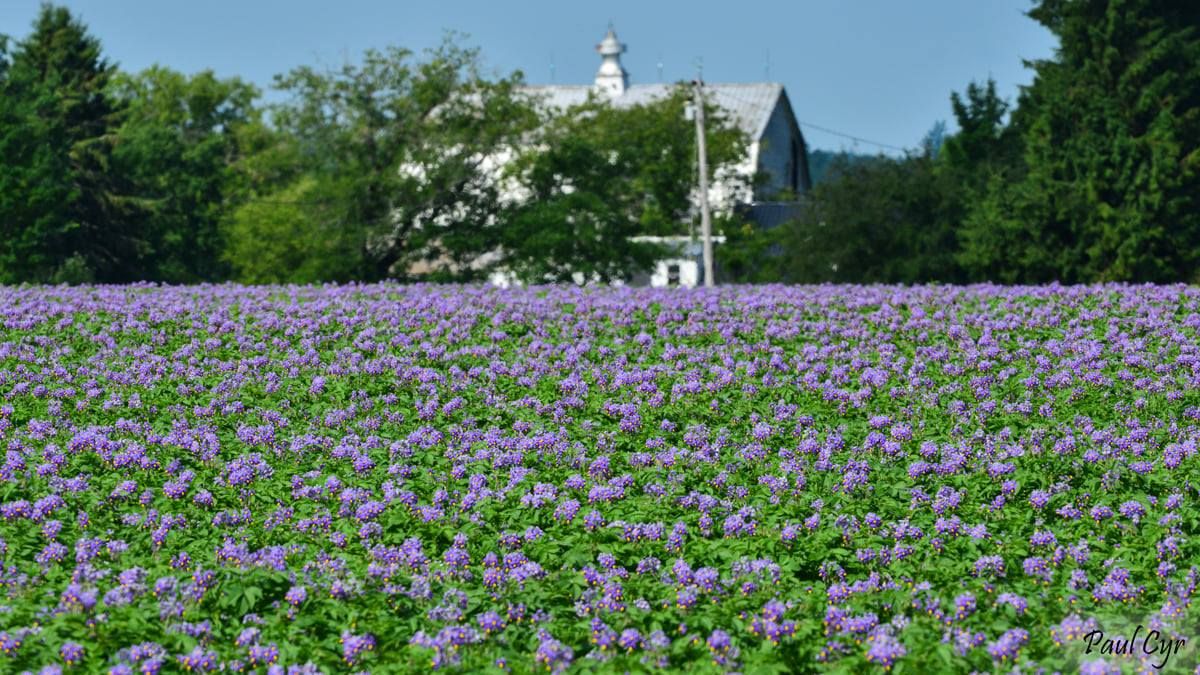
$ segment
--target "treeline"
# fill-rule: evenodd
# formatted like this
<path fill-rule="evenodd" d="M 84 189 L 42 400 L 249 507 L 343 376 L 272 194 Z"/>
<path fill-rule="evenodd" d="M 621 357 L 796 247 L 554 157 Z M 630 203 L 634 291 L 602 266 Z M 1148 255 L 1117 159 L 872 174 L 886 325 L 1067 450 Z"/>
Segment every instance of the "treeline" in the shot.
<path fill-rule="evenodd" d="M 418 55 L 398 48 L 367 52 L 358 63 L 329 71 L 302 66 L 275 78 L 282 103 L 266 105 L 254 85 L 208 72 L 186 75 L 161 67 L 128 74 L 105 59 L 100 42 L 64 8 L 44 5 L 27 37 L 0 41 L 0 283 L 245 281 L 253 283 L 397 280 L 473 281 L 503 268 L 525 282 L 625 279 L 664 252 L 636 235 L 686 234 L 694 222 L 695 142 L 687 87 L 654 104 L 616 109 L 597 99 L 563 112 L 547 109 L 526 93 L 520 72 L 486 78 L 477 51 L 461 47 L 451 35 L 439 48 Z M 1035 78 L 1013 105 L 999 98 L 993 82 L 974 83 L 950 97 L 959 130 L 951 136 L 936 128 L 918 150 L 903 158 L 815 157 L 820 180 L 797 221 L 766 232 L 729 214 L 715 223 L 729 241 L 718 249 L 718 266 L 727 280 L 766 282 L 971 282 L 1200 281 L 1200 4 L 1149 0 L 1039 0 L 1029 14 L 1061 39 L 1054 58 L 1029 63 Z M 721 110 L 707 112 L 711 171 L 740 161 L 748 141 Z"/>
<path fill-rule="evenodd" d="M 906 158 L 835 163 L 812 195 L 806 216 L 770 236 L 778 254 L 753 270 L 753 279 L 801 282 L 953 282 L 992 281 L 1010 283 L 1121 281 L 1200 282 L 1200 3 L 1159 0 L 1040 0 L 1028 14 L 1060 38 L 1056 57 L 1028 63 L 1035 76 L 1012 108 L 997 96 L 993 81 L 972 84 L 951 100 L 960 131 L 940 142 L 935 134 Z"/>
<path fill-rule="evenodd" d="M 258 89 L 236 78 L 222 79 L 207 71 L 189 76 L 159 66 L 137 73 L 122 72 L 104 58 L 99 41 L 66 9 L 44 4 L 29 35 L 0 52 L 0 283 L 164 281 L 306 282 L 391 279 L 477 280 L 502 267 L 526 281 L 612 280 L 649 264 L 660 251 L 654 245 L 629 241 L 633 235 L 686 233 L 694 166 L 693 126 L 684 115 L 686 89 L 652 105 L 616 110 L 594 99 L 565 112 L 549 110 L 523 92 L 520 72 L 501 78 L 483 77 L 478 51 L 461 47 L 450 35 L 440 47 L 419 56 L 399 48 L 367 52 L 359 63 L 328 72 L 302 66 L 274 79 L 284 103 L 263 106 Z M 734 161 L 746 142 L 718 109 L 710 109 L 713 166 Z"/>

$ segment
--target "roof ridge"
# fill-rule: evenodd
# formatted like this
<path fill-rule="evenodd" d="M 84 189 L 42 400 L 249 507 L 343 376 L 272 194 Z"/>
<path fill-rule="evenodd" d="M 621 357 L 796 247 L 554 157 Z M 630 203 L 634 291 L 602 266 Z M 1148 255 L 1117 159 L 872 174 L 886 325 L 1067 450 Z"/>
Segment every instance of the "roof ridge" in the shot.
<path fill-rule="evenodd" d="M 705 87 L 784 87 L 783 83 L 777 82 L 705 82 Z M 570 89 L 592 89 L 595 85 L 583 84 L 524 84 L 519 86 L 526 88 L 547 88 Z M 659 82 L 655 83 L 631 83 L 629 87 L 649 88 L 656 87 L 670 87 L 687 83 L 679 82 Z"/>
<path fill-rule="evenodd" d="M 786 91 L 782 83 L 770 82 L 750 83 L 706 83 L 706 87 L 727 113 L 731 114 L 735 124 L 755 140 L 761 138 L 774 112 L 777 100 Z M 582 103 L 591 92 L 595 91 L 594 85 L 580 84 L 544 84 L 540 85 L 523 85 L 525 91 L 536 97 L 544 97 L 548 106 L 565 108 Z M 622 95 L 614 97 L 610 100 L 619 107 L 644 104 L 669 94 L 679 83 L 645 83 L 630 85 Z"/>

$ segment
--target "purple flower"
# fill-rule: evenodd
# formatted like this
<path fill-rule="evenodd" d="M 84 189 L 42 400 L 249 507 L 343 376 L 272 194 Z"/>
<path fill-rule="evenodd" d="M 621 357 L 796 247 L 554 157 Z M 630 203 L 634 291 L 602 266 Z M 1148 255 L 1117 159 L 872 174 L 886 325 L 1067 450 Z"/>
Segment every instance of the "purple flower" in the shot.
<path fill-rule="evenodd" d="M 1041 557 L 1033 556 L 1024 560 L 1022 564 L 1023 570 L 1026 576 L 1039 578 L 1048 583 L 1053 577 L 1053 570 L 1047 560 Z"/>
<path fill-rule="evenodd" d="M 1126 501 L 1119 508 L 1120 513 L 1127 518 L 1131 520 L 1136 524 L 1146 513 L 1145 507 L 1140 503 L 1136 501 Z"/>
<path fill-rule="evenodd" d="M 353 666 L 358 664 L 361 660 L 365 652 L 369 652 L 373 650 L 375 646 L 375 639 L 371 634 L 354 635 L 348 631 L 344 631 L 341 636 L 340 641 L 342 645 L 343 658 L 348 665 Z"/>
<path fill-rule="evenodd" d="M 289 589 L 285 595 L 285 601 L 292 606 L 297 607 L 301 604 L 304 603 L 308 596 L 306 588 L 302 586 L 294 586 Z"/>
<path fill-rule="evenodd" d="M 251 646 L 249 650 L 249 658 L 252 665 L 265 664 L 269 665 L 275 663 L 279 657 L 279 651 L 277 646 L 273 643 L 265 646 L 259 645 Z"/>
<path fill-rule="evenodd" d="M 907 653 L 906 648 L 890 634 L 881 632 L 875 635 L 865 656 L 868 662 L 888 668 L 892 666 Z"/>
<path fill-rule="evenodd" d="M 575 517 L 580 508 L 580 504 L 577 500 L 571 499 L 566 499 L 557 506 L 552 517 L 557 521 L 565 523 L 570 523 Z"/>
<path fill-rule="evenodd" d="M 1022 597 L 1018 595 L 1006 592 L 998 595 L 996 601 L 998 605 L 1008 605 L 1014 608 L 1017 614 L 1024 614 L 1028 607 L 1028 602 Z"/>
<path fill-rule="evenodd" d="M 503 630 L 505 626 L 505 621 L 499 614 L 493 611 L 488 611 L 476 617 L 476 621 L 480 627 L 488 634 Z"/>
<path fill-rule="evenodd" d="M 84 655 L 84 647 L 76 642 L 66 642 L 61 645 L 59 652 L 62 659 L 68 665 L 75 665 L 82 662 Z"/>
<path fill-rule="evenodd" d="M 961 620 L 974 613 L 976 606 L 976 600 L 973 594 L 967 593 L 955 597 L 955 620 Z"/>
<path fill-rule="evenodd" d="M 625 629 L 620 635 L 617 642 L 620 647 L 628 651 L 632 651 L 641 647 L 643 640 L 641 634 L 635 629 Z"/>
<path fill-rule="evenodd" d="M 590 531 L 597 529 L 604 526 L 605 521 L 601 513 L 597 510 L 593 510 L 586 515 L 584 519 L 585 528 Z"/>
<path fill-rule="evenodd" d="M 187 654 L 177 656 L 176 659 L 183 668 L 188 671 L 205 672 L 216 670 L 219 664 L 218 656 L 215 651 L 205 650 L 201 647 L 197 645 L 192 651 Z"/>
<path fill-rule="evenodd" d="M 709 648 L 712 652 L 726 653 L 732 648 L 732 641 L 728 633 L 718 629 L 713 632 L 706 641 Z"/>
<path fill-rule="evenodd" d="M 1001 663 L 1015 660 L 1020 648 L 1029 641 L 1029 632 L 1020 628 L 1007 630 L 999 639 L 987 645 L 987 650 L 994 660 Z"/>
<path fill-rule="evenodd" d="M 1108 663 L 1101 658 L 1096 660 L 1085 661 L 1080 664 L 1079 675 L 1121 675 L 1122 671 L 1120 665 Z"/>
<path fill-rule="evenodd" d="M 561 673 L 569 667 L 575 654 L 572 649 L 555 639 L 548 633 L 542 632 L 539 636 L 539 645 L 535 653 L 535 660 L 552 673 Z"/>
<path fill-rule="evenodd" d="M 363 504 L 358 507 L 355 512 L 355 517 L 358 521 L 363 522 L 373 520 L 379 516 L 384 511 L 385 507 L 383 503 L 375 501 L 371 501 Z"/>

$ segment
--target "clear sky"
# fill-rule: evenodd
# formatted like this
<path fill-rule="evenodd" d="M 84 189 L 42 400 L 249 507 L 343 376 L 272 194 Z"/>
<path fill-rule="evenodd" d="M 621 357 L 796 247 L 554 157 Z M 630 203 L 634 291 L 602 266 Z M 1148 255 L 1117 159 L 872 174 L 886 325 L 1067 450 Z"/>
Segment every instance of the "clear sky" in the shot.
<path fill-rule="evenodd" d="M 1056 44 L 1053 36 L 1025 15 L 1030 0 L 758 0 L 671 2 L 652 0 L 471 0 L 59 0 L 78 14 L 101 41 L 108 57 L 131 71 L 157 63 L 190 73 L 210 67 L 222 76 L 240 76 L 268 90 L 273 75 L 302 64 L 337 66 L 371 48 L 393 44 L 419 51 L 437 44 L 447 29 L 467 34 L 467 44 L 481 48 L 487 66 L 496 73 L 520 69 L 531 83 L 590 84 L 600 60 L 594 49 L 611 19 L 620 39 L 629 46 L 623 61 L 634 83 L 658 82 L 660 62 L 663 82 L 692 79 L 700 58 L 706 82 L 778 81 L 785 85 L 800 121 L 895 146 L 914 147 L 938 119 L 954 129 L 949 93 L 992 75 L 1002 95 L 1014 102 L 1019 88 L 1033 78 L 1021 60 L 1051 57 Z M 36 0 L 0 0 L 0 32 L 18 38 L 27 34 L 39 4 Z M 804 126 L 810 148 L 875 152 L 879 148 Z"/>

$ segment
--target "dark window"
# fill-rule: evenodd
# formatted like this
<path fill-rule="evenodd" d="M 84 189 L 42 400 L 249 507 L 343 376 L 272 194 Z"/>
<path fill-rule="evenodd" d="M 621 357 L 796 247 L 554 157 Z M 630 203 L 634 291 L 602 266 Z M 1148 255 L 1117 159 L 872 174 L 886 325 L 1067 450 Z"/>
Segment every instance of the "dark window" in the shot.
<path fill-rule="evenodd" d="M 668 264 L 667 269 L 667 286 L 678 286 L 680 283 L 681 269 L 679 264 Z"/>

